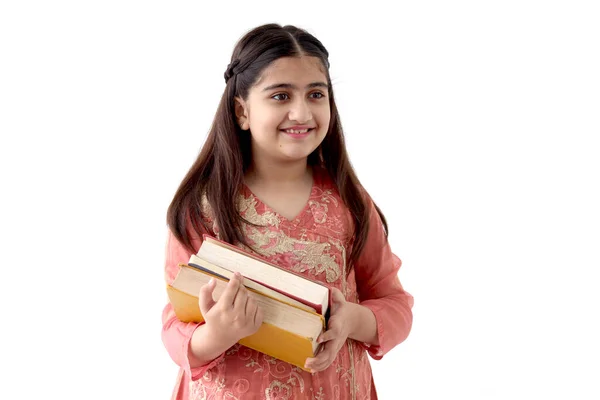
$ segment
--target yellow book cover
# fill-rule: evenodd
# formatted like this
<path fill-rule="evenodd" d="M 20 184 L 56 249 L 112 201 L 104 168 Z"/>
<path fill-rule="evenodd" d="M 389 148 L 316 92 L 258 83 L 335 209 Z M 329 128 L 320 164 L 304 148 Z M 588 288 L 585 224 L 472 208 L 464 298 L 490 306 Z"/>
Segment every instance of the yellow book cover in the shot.
<path fill-rule="evenodd" d="M 317 351 L 319 346 L 316 340 L 319 335 L 325 328 L 325 318 L 321 315 L 284 302 L 259 292 L 248 287 L 249 295 L 253 296 L 263 311 L 263 324 L 256 333 L 240 340 L 239 343 L 253 349 L 296 366 L 304 370 L 305 360 L 309 357 L 313 357 Z M 198 303 L 198 293 L 201 286 L 207 283 L 210 278 L 214 277 L 217 281 L 213 294 L 215 301 L 219 298 L 227 284 L 227 280 L 181 263 L 180 269 L 175 279 L 171 285 L 167 285 L 167 291 L 170 302 L 178 319 L 184 322 L 204 322 Z"/>

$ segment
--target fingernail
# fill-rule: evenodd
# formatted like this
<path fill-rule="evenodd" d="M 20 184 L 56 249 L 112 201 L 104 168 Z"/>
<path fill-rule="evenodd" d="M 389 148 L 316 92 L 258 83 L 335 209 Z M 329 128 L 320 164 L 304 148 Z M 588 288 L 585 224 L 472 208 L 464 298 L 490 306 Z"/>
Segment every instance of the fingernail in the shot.
<path fill-rule="evenodd" d="M 210 285 L 212 285 L 215 281 L 215 279 L 214 278 L 210 278 L 209 282 L 207 283 Z"/>

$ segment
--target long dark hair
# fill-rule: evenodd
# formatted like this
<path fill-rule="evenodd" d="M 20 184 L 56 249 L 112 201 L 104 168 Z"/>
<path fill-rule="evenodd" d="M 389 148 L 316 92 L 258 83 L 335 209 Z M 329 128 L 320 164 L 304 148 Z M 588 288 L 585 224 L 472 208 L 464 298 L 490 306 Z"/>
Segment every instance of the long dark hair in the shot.
<path fill-rule="evenodd" d="M 328 51 L 318 39 L 304 30 L 288 25 L 267 24 L 253 29 L 240 39 L 234 49 L 230 63 L 225 74 L 226 86 L 218 107 L 210 132 L 196 160 L 182 181 L 168 209 L 166 222 L 176 238 L 192 252 L 196 252 L 191 243 L 192 234 L 200 235 L 209 230 L 202 219 L 202 197 L 205 196 L 213 211 L 215 220 L 222 240 L 233 244 L 237 242 L 250 247 L 243 233 L 242 223 L 250 223 L 241 216 L 237 207 L 237 198 L 243 183 L 244 174 L 251 161 L 251 149 L 249 135 L 243 133 L 236 120 L 234 108 L 234 96 L 246 100 L 250 89 L 256 82 L 265 68 L 274 61 L 282 57 L 314 56 L 320 59 L 324 67 L 329 87 L 330 111 L 330 122 L 327 134 L 319 147 L 308 156 L 308 165 L 324 167 L 335 184 L 342 199 L 352 215 L 354 226 L 352 250 L 348 260 L 349 268 L 357 260 L 364 246 L 369 229 L 369 208 L 367 204 L 370 200 L 365 194 L 348 158 L 340 118 L 335 104 L 329 71 Z M 380 209 L 375 206 L 383 223 L 387 237 L 387 223 Z M 189 224 L 195 232 L 188 232 Z"/>

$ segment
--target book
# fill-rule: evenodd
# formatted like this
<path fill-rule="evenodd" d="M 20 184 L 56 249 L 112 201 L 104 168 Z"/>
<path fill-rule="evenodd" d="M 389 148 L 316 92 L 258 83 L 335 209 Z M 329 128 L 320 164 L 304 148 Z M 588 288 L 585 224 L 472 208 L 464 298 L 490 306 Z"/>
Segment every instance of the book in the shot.
<path fill-rule="evenodd" d="M 306 305 L 303 303 L 259 283 L 245 277 L 243 277 L 243 284 L 246 288 L 250 288 L 269 296 L 291 304 L 308 311 L 317 312 L 314 308 Z M 204 271 L 217 277 L 220 277 L 229 281 L 235 273 L 204 260 L 193 254 L 190 258 L 188 264 L 190 266 Z"/>
<path fill-rule="evenodd" d="M 304 365 L 307 358 L 313 357 L 318 351 L 320 345 L 315 341 L 326 327 L 325 317 L 321 314 L 309 309 L 303 304 L 299 305 L 289 302 L 277 292 L 277 296 L 273 297 L 261 291 L 260 285 L 247 285 L 249 296 L 254 298 L 264 315 L 262 324 L 258 331 L 252 335 L 241 339 L 239 343 L 243 345 L 289 363 L 305 370 Z M 208 283 L 211 278 L 215 278 L 216 283 L 212 298 L 217 302 L 228 284 L 228 278 L 218 273 L 213 273 L 208 268 L 213 267 L 199 259 L 194 259 L 204 267 L 200 268 L 181 263 L 176 276 L 172 283 L 167 285 L 167 291 L 170 302 L 178 319 L 184 322 L 196 322 L 200 323 L 204 321 L 198 303 L 198 296 L 200 288 Z"/>
<path fill-rule="evenodd" d="M 309 279 L 291 271 L 286 270 L 255 255 L 247 252 L 230 244 L 205 234 L 202 243 L 196 256 L 203 260 L 221 267 L 232 272 L 239 272 L 245 277 L 249 279 L 310 307 L 320 314 L 326 317 L 330 300 L 329 288 L 320 282 Z"/>
<path fill-rule="evenodd" d="M 201 287 L 209 282 L 211 276 L 218 281 L 212 298 L 217 301 L 228 282 L 236 271 L 243 275 L 243 283 L 262 309 L 264 314 L 263 324 L 256 333 L 239 341 L 239 343 L 304 369 L 305 358 L 316 356 L 319 346 L 315 339 L 326 329 L 330 297 L 329 288 L 322 283 L 284 269 L 260 257 L 205 234 L 198 253 L 192 255 L 186 264 L 180 264 L 178 273 L 173 283 L 168 286 L 169 297 L 177 317 L 184 322 L 203 322 L 198 303 L 198 294 Z"/>

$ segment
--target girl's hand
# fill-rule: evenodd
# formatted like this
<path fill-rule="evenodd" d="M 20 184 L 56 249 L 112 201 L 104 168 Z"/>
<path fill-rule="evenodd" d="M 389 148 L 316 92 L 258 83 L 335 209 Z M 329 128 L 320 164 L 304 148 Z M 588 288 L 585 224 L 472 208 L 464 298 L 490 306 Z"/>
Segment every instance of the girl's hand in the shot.
<path fill-rule="evenodd" d="M 305 368 L 309 368 L 311 372 L 317 372 L 322 371 L 329 367 L 346 341 L 354 322 L 351 303 L 347 302 L 341 292 L 337 288 L 332 288 L 332 303 L 331 314 L 328 323 L 328 330 L 320 335 L 321 336 L 317 339 L 319 343 L 323 342 L 325 343 L 321 350 L 316 357 L 307 359 L 305 363 Z"/>
<path fill-rule="evenodd" d="M 213 336 L 233 345 L 243 338 L 251 335 L 259 329 L 263 321 L 263 314 L 255 300 L 248 295 L 248 290 L 243 286 L 241 275 L 237 272 L 228 283 L 226 288 L 217 302 L 213 300 L 212 294 L 216 284 L 214 279 L 200 289 L 199 298 L 199 304 L 200 310 L 205 321 L 206 327 Z"/>

